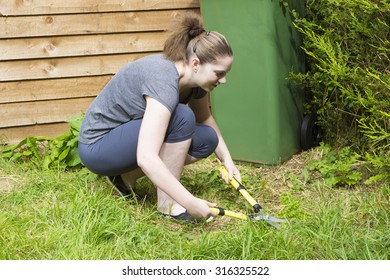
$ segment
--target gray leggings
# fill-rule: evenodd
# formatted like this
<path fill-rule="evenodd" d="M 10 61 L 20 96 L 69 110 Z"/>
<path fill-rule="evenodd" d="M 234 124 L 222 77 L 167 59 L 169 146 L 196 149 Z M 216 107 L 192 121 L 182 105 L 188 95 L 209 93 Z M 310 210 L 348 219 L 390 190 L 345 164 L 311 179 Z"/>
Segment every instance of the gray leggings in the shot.
<path fill-rule="evenodd" d="M 137 168 L 137 157 L 136 159 L 139 130 L 143 119 L 129 121 L 113 129 L 96 142 L 92 144 L 84 144 L 79 141 L 79 151 L 80 157 L 83 163 L 88 169 L 97 174 L 107 176 L 114 176 L 128 172 Z M 196 158 L 205 158 L 215 151 L 218 144 L 218 138 L 214 129 L 208 126 L 196 123 L 194 114 L 190 108 L 183 104 L 179 104 L 173 113 L 168 127 L 165 139 L 165 143 L 177 143 L 193 138 L 189 149 L 188 154 Z"/>

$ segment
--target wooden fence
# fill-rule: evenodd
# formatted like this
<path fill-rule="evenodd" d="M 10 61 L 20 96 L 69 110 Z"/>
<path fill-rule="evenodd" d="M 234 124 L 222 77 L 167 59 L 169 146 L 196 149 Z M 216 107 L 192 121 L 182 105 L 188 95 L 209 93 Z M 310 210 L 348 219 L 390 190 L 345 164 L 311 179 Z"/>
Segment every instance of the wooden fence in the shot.
<path fill-rule="evenodd" d="M 167 30 L 173 18 L 187 11 L 199 11 L 199 0 L 22 0 L 0 0 L 0 138 L 9 143 L 15 143 L 28 136 L 44 136 L 55 137 L 68 129 L 67 119 L 81 114 L 110 79 L 124 64 L 151 53 L 161 52 L 163 44 L 167 36 Z"/>

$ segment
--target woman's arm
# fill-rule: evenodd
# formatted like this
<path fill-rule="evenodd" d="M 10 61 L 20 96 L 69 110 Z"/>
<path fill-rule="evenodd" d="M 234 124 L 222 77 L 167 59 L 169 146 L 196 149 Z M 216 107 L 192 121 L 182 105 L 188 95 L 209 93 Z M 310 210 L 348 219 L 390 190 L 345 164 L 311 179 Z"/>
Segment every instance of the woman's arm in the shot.
<path fill-rule="evenodd" d="M 216 122 L 211 113 L 210 108 L 210 98 L 209 93 L 202 98 L 200 99 L 194 99 L 190 101 L 189 105 L 194 112 L 197 122 L 207 125 L 211 127 L 215 130 L 217 134 L 219 139 L 219 143 L 215 151 L 217 157 L 223 164 L 229 172 L 229 178 L 223 178 L 228 184 L 228 179 L 231 180 L 234 175 L 241 182 L 241 176 L 233 161 L 227 146 L 224 140 L 220 130 Z"/>
<path fill-rule="evenodd" d="M 137 161 L 139 166 L 152 182 L 159 188 L 165 192 L 186 209 L 189 213 L 195 217 L 202 217 L 215 216 L 215 213 L 209 209 L 210 203 L 195 197 L 184 187 L 170 171 L 159 156 L 164 140 L 171 115 L 168 109 L 158 101 L 150 97 L 146 97 L 147 104 L 146 109 L 142 123 L 139 136 L 137 152 Z"/>

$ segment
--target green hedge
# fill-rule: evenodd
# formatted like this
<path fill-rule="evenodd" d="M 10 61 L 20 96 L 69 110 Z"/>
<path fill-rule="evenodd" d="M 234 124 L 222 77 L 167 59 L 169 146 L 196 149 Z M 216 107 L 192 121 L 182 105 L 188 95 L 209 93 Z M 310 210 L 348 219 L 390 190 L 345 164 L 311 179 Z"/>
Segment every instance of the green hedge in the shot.
<path fill-rule="evenodd" d="M 306 87 L 306 111 L 318 113 L 318 122 L 325 132 L 325 141 L 336 147 L 350 147 L 364 157 L 364 159 L 382 168 L 390 168 L 390 163 L 388 159 L 390 155 L 390 26 L 390 2 L 386 0 L 310 0 L 306 2 L 305 16 L 299 15 L 293 11 L 295 19 L 295 25 L 299 32 L 303 34 L 304 40 L 303 47 L 306 54 L 307 73 L 291 74 L 294 79 Z"/>

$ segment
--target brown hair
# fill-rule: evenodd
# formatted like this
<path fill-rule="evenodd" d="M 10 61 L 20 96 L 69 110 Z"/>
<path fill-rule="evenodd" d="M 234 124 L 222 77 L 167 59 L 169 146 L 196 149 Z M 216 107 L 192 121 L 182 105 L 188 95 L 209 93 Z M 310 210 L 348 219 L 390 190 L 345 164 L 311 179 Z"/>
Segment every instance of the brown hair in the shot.
<path fill-rule="evenodd" d="M 186 13 L 175 21 L 172 27 L 171 33 L 164 45 L 163 52 L 167 58 L 173 61 L 178 61 L 182 60 L 188 62 L 192 54 L 196 54 L 201 63 L 210 63 L 216 61 L 217 57 L 233 56 L 232 50 L 225 37 L 221 34 L 214 31 L 210 32 L 206 32 L 203 26 L 203 23 L 200 16 L 194 13 Z"/>

